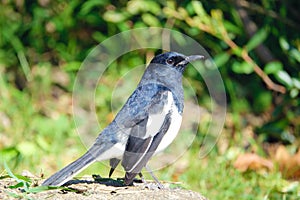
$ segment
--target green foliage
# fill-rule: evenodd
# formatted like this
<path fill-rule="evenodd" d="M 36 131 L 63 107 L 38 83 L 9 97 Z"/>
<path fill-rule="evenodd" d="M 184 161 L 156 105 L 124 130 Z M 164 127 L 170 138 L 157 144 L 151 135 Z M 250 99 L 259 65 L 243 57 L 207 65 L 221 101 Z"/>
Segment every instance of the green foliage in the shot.
<path fill-rule="evenodd" d="M 249 41 L 246 45 L 247 52 L 248 51 L 250 51 L 257 47 L 258 45 L 262 44 L 267 37 L 269 33 L 268 32 L 266 29 L 263 28 L 258 31 L 257 32 Z"/>
<path fill-rule="evenodd" d="M 251 74 L 253 71 L 253 66 L 252 64 L 245 61 L 241 63 L 235 62 L 234 61 L 232 68 L 233 72 L 235 72 L 237 74 Z"/>
<path fill-rule="evenodd" d="M 4 163 L 4 166 L 6 171 L 8 175 L 8 177 L 12 178 L 18 183 L 16 184 L 8 187 L 11 189 L 17 189 L 15 188 L 22 189 L 24 192 L 29 193 L 36 193 L 48 190 L 55 189 L 63 189 L 64 187 L 45 186 L 43 186 L 31 187 L 32 183 L 32 180 L 24 176 L 18 175 L 13 174 L 9 167 L 8 167 L 6 163 Z M 13 194 L 12 192 L 11 196 L 16 197 L 21 197 L 17 194 Z M 0 177 L 0 179 L 7 178 L 5 177 Z"/>

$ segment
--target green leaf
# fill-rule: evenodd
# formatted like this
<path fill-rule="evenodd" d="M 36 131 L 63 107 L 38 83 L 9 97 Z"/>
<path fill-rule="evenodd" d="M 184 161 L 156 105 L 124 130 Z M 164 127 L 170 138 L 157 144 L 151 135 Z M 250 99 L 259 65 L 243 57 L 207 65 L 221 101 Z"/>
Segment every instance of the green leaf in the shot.
<path fill-rule="evenodd" d="M 295 78 L 292 78 L 293 84 L 296 88 L 300 90 L 300 80 Z"/>
<path fill-rule="evenodd" d="M 296 98 L 299 94 L 299 90 L 297 88 L 293 88 L 292 90 L 291 88 L 290 95 L 292 98 Z"/>
<path fill-rule="evenodd" d="M 10 178 L 10 176 L 6 175 L 2 176 L 0 176 L 0 180 L 8 178 Z"/>
<path fill-rule="evenodd" d="M 37 193 L 50 190 L 59 189 L 65 189 L 65 187 L 55 186 L 36 186 L 38 187 L 33 187 L 29 188 L 26 192 L 33 193 Z"/>
<path fill-rule="evenodd" d="M 285 50 L 289 50 L 290 48 L 290 46 L 286 39 L 282 37 L 279 38 L 279 43 L 282 49 Z"/>
<path fill-rule="evenodd" d="M 103 16 L 104 19 L 109 22 L 118 23 L 123 21 L 128 17 L 127 13 L 118 12 L 110 10 L 106 12 L 105 12 Z"/>
<path fill-rule="evenodd" d="M 17 56 L 19 60 L 21 67 L 25 76 L 28 81 L 30 81 L 32 77 L 31 76 L 29 64 L 26 57 L 24 52 L 23 51 L 19 51 L 18 53 L 17 51 Z"/>
<path fill-rule="evenodd" d="M 9 186 L 10 189 L 20 188 L 24 186 L 24 182 L 20 182 L 14 185 Z"/>
<path fill-rule="evenodd" d="M 142 15 L 142 18 L 145 23 L 150 26 L 154 26 L 156 27 L 160 26 L 160 23 L 158 19 L 151 14 L 147 13 L 146 13 Z"/>
<path fill-rule="evenodd" d="M 10 177 L 14 179 L 18 182 L 21 182 L 21 180 L 16 177 L 12 172 L 8 166 L 6 162 L 4 162 L 4 167 L 7 173 Z"/>
<path fill-rule="evenodd" d="M 298 61 L 296 62 L 300 62 L 300 54 L 299 50 L 298 50 L 294 48 L 290 51 L 290 55 L 296 60 Z"/>
<path fill-rule="evenodd" d="M 296 48 L 290 45 L 286 39 L 286 38 L 281 37 L 280 39 L 279 37 L 279 43 L 282 49 L 286 51 L 288 51 L 289 54 L 287 55 L 289 56 L 296 60 L 298 62 L 300 62 L 300 51 Z"/>
<path fill-rule="evenodd" d="M 203 7 L 202 3 L 199 1 L 193 1 L 191 2 L 195 12 L 196 12 L 198 16 L 203 16 L 207 15 L 206 12 Z"/>
<path fill-rule="evenodd" d="M 214 61 L 216 65 L 216 66 L 220 67 L 226 64 L 226 62 L 230 59 L 230 55 L 228 53 L 224 52 L 222 53 L 221 53 L 217 55 L 214 57 Z"/>
<path fill-rule="evenodd" d="M 30 183 L 32 182 L 30 178 L 17 174 L 14 175 L 20 180 Z"/>
<path fill-rule="evenodd" d="M 285 85 L 289 87 L 292 87 L 293 86 L 293 82 L 291 77 L 290 76 L 286 71 L 281 70 L 279 71 L 275 74 L 275 76 L 279 82 L 280 82 Z"/>
<path fill-rule="evenodd" d="M 133 1 L 129 1 L 127 5 L 127 12 L 132 14 L 135 15 L 142 12 L 151 12 L 151 13 L 156 15 L 161 12 L 161 9 L 159 3 L 154 1 L 147 1 L 131 0 Z"/>
<path fill-rule="evenodd" d="M 106 36 L 102 33 L 98 31 L 96 31 L 92 34 L 93 40 L 94 38 L 97 42 L 101 42 L 100 43 L 106 39 Z"/>
<path fill-rule="evenodd" d="M 249 74 L 253 72 L 253 65 L 247 62 L 243 62 L 241 63 L 235 62 L 232 67 L 232 69 L 235 73 L 242 74 Z"/>
<path fill-rule="evenodd" d="M 243 49 L 237 46 L 237 47 L 232 49 L 233 53 L 239 57 L 242 57 Z"/>
<path fill-rule="evenodd" d="M 257 33 L 256 31 L 256 33 L 249 41 L 246 45 L 246 49 L 249 51 L 250 51 L 256 47 L 260 44 L 264 42 L 263 41 L 267 38 L 268 34 L 269 31 L 265 28 L 260 29 Z"/>
<path fill-rule="evenodd" d="M 243 32 L 242 28 L 238 26 L 237 26 L 233 23 L 229 21 L 224 20 L 224 25 L 226 29 L 227 30 L 232 34 L 237 34 L 241 35 Z"/>
<path fill-rule="evenodd" d="M 85 16 L 86 15 L 90 13 L 93 8 L 99 9 L 101 6 L 106 5 L 104 4 L 108 2 L 104 1 L 94 0 L 91 0 L 87 1 L 83 4 L 79 13 L 79 15 Z"/>
<path fill-rule="evenodd" d="M 63 65 L 63 70 L 67 72 L 71 71 L 75 71 L 79 70 L 80 66 L 81 66 L 81 62 L 73 61 L 75 62 L 68 62 L 67 64 Z"/>
<path fill-rule="evenodd" d="M 283 68 L 283 66 L 281 62 L 275 61 L 273 62 L 271 62 L 267 63 L 264 69 L 264 72 L 267 74 L 275 74 L 282 70 Z"/>
<path fill-rule="evenodd" d="M 4 167 L 9 176 L 18 182 L 16 185 L 10 187 L 15 188 L 23 187 L 25 191 L 27 191 L 30 185 L 30 183 L 26 181 L 22 180 L 24 178 L 19 179 L 21 178 L 19 178 L 11 172 L 10 168 L 7 165 L 5 161 L 4 163 Z M 20 176 L 18 177 L 23 177 L 24 176 Z"/>
<path fill-rule="evenodd" d="M 17 161 L 16 163 L 18 162 L 18 158 L 19 159 L 21 154 L 20 153 L 16 147 L 8 147 L 10 148 L 6 148 L 0 149 L 0 163 L 4 163 L 6 161 L 12 160 Z"/>
<path fill-rule="evenodd" d="M 253 109 L 254 109 L 256 113 L 261 113 L 268 110 L 271 106 L 272 102 L 272 96 L 270 92 L 265 91 L 263 92 L 257 92 L 256 95 L 255 100 L 254 98 Z"/>

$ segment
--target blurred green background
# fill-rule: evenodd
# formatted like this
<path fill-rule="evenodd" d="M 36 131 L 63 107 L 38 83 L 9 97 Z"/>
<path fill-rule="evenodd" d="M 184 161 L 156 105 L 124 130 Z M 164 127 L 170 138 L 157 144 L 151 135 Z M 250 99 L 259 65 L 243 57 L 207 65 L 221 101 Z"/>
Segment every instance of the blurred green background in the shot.
<path fill-rule="evenodd" d="M 161 180 L 179 182 L 181 186 L 197 191 L 212 199 L 299 199 L 300 155 L 298 151 L 300 131 L 300 73 L 299 69 L 300 57 L 300 2 L 296 0 L 285 1 L 273 0 L 248 1 L 244 0 L 206 1 L 128 1 L 118 0 L 108 1 L 89 0 L 84 2 L 77 0 L 67 2 L 43 0 L 35 1 L 16 1 L 2 0 L 0 6 L 0 163 L 6 162 L 13 172 L 21 174 L 24 169 L 38 176 L 43 174 L 47 177 L 80 156 L 86 150 L 77 134 L 72 116 L 72 91 L 75 78 L 81 63 L 93 48 L 107 38 L 123 31 L 141 27 L 163 27 L 178 31 L 191 37 L 201 44 L 212 56 L 222 76 L 226 90 L 228 102 L 228 111 L 224 128 L 219 142 L 207 157 L 200 159 L 198 155 L 202 137 L 201 124 L 196 138 L 185 158 L 156 173 Z M 122 74 L 135 66 L 141 65 L 154 55 L 155 51 L 150 49 L 132 52 L 120 59 L 109 69 L 106 79 L 97 90 L 97 114 L 102 123 L 107 124 L 112 120 L 111 101 L 112 83 L 116 82 Z M 186 70 L 185 75 L 196 91 L 200 107 L 209 110 L 209 95 L 200 76 L 192 70 Z M 93 164 L 84 174 L 98 173 L 103 176 L 107 176 L 108 168 L 102 164 Z M 238 159 L 242 155 L 251 163 Z M 265 161 L 272 163 L 272 167 L 266 166 Z M 115 176 L 123 176 L 123 172 L 118 172 Z M 241 164 L 245 169 L 240 169 Z"/>

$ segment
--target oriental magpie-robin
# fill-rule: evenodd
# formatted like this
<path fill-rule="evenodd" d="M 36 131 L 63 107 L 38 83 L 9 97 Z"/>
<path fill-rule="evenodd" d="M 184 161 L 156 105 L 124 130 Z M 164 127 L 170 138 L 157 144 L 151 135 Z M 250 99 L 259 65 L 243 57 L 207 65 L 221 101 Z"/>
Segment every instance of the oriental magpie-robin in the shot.
<path fill-rule="evenodd" d="M 186 56 L 175 52 L 167 52 L 154 57 L 145 71 L 140 82 L 135 90 L 110 124 L 100 133 L 92 147 L 81 157 L 44 181 L 42 185 L 58 186 L 62 185 L 91 164 L 96 161 L 110 160 L 111 167 L 110 176 L 120 161 L 126 172 L 124 183 L 127 185 L 131 184 L 136 175 L 141 173 L 142 168 L 146 166 L 147 163 L 153 155 L 165 149 L 175 138 L 179 130 L 181 123 L 184 104 L 183 88 L 182 83 L 182 75 L 188 63 L 195 60 L 204 58 L 203 56 L 197 55 Z"/>

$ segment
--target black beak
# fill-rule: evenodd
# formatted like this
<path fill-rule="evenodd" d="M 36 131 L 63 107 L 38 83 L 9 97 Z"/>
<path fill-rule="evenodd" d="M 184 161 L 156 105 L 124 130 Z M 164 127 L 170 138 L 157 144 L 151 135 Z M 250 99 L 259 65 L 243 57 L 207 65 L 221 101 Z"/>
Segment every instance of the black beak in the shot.
<path fill-rule="evenodd" d="M 176 66 L 181 65 L 186 65 L 191 62 L 197 60 L 205 59 L 204 58 L 204 56 L 200 55 L 193 55 L 185 57 L 185 59 L 180 62 L 176 64 Z"/>

